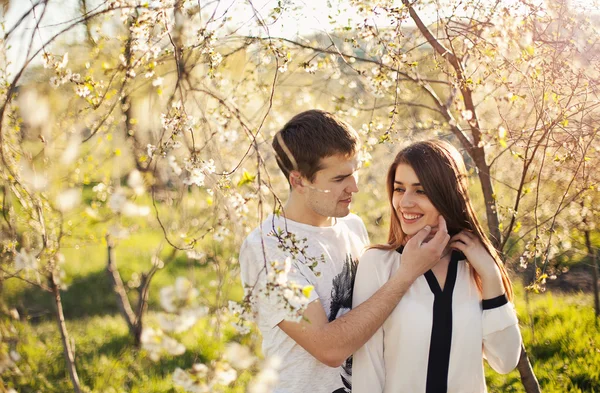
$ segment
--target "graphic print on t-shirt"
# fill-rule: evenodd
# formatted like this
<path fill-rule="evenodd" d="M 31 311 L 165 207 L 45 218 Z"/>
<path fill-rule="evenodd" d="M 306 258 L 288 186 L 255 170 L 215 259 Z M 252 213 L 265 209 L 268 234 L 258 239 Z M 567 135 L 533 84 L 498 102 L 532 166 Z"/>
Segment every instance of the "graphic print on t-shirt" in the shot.
<path fill-rule="evenodd" d="M 352 295 L 357 268 L 358 264 L 358 260 L 354 260 L 349 253 L 346 258 L 342 272 L 335 277 L 332 282 L 331 298 L 329 318 L 329 323 L 351 309 L 352 305 Z M 341 379 L 345 387 L 343 390 L 339 389 L 331 393 L 336 393 L 351 392 L 352 359 L 351 355 L 342 365 Z"/>

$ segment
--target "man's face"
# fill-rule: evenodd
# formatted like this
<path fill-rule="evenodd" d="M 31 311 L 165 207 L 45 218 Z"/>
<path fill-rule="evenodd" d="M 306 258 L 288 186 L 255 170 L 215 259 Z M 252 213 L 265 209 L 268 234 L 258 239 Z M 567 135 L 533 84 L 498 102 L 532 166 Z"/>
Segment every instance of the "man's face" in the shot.
<path fill-rule="evenodd" d="M 307 214 L 314 215 L 315 222 L 324 221 L 330 217 L 344 217 L 350 213 L 350 206 L 352 199 L 352 195 L 358 191 L 357 183 L 358 179 L 359 160 L 356 155 L 351 156 L 341 155 L 335 155 L 324 158 L 322 158 L 320 162 L 322 169 L 316 173 L 313 182 L 304 181 L 304 195 L 307 207 Z"/>

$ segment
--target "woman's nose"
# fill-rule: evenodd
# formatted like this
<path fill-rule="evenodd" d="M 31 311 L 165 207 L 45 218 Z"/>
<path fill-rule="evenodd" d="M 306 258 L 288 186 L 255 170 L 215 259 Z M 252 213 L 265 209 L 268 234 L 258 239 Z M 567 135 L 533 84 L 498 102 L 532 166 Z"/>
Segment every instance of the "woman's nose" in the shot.
<path fill-rule="evenodd" d="M 411 194 L 407 193 L 405 193 L 402 197 L 400 201 L 400 206 L 403 207 L 410 207 L 414 206 L 414 200 Z"/>

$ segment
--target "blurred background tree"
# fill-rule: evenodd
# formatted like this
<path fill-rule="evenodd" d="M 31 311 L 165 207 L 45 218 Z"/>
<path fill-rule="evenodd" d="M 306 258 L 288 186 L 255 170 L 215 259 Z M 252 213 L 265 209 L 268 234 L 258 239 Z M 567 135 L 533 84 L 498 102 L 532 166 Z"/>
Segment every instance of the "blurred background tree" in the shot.
<path fill-rule="evenodd" d="M 164 391 L 267 390 L 273 378 L 272 361 L 257 362 L 259 337 L 238 319 L 243 309 L 227 302 L 243 300 L 236 254 L 245 235 L 269 213 L 280 208 L 288 186 L 277 170 L 270 147 L 272 136 L 294 114 L 312 108 L 326 109 L 355 126 L 362 138 L 361 189 L 353 208 L 365 221 L 373 242 L 384 241 L 389 218 L 383 177 L 393 152 L 418 139 L 443 138 L 460 148 L 470 170 L 474 200 L 511 272 L 522 279 L 527 313 L 521 316 L 525 339 L 542 365 L 532 362 L 544 390 L 600 389 L 598 328 L 572 340 L 592 343 L 575 356 L 554 349 L 557 363 L 576 356 L 579 365 L 559 380 L 546 376 L 559 366 L 537 346 L 542 329 L 552 331 L 534 308 L 529 293 L 539 293 L 581 270 L 597 300 L 597 269 L 599 177 L 598 92 L 600 56 L 598 4 L 559 0 L 537 1 L 354 1 L 307 2 L 303 1 L 79 0 L 16 2 L 2 1 L 3 23 L 0 83 L 0 197 L 2 201 L 0 272 L 1 310 L 0 375 L 6 387 L 24 391 Z M 525 355 L 518 367 L 526 392 L 540 391 Z M 523 389 L 512 376 L 500 382 L 488 375 L 489 385 L 503 391 Z M 56 357 L 60 352 L 64 361 L 49 368 L 35 359 Z M 582 329 L 598 318 L 575 321 Z M 552 314 L 546 302 L 539 313 Z M 583 306 L 593 314 L 592 299 Z"/>

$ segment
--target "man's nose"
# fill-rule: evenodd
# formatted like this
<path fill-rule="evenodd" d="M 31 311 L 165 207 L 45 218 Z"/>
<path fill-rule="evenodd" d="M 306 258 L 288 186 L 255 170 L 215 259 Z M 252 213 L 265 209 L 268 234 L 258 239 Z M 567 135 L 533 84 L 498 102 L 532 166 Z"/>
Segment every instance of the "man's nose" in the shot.
<path fill-rule="evenodd" d="M 351 193 L 355 193 L 359 191 L 358 184 L 358 177 L 356 174 L 352 174 L 354 175 L 350 176 L 350 183 L 346 189 L 346 192 Z"/>

